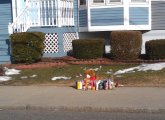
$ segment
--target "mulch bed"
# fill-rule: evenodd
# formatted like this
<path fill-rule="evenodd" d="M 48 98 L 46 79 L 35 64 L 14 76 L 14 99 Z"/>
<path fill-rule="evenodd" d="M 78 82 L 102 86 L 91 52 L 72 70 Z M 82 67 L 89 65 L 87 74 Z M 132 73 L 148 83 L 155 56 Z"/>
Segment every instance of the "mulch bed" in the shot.
<path fill-rule="evenodd" d="M 135 64 L 146 63 L 150 63 L 165 62 L 165 60 L 145 60 L 141 59 L 135 60 L 114 60 L 107 58 L 91 59 L 87 60 L 83 59 L 77 59 L 73 57 L 69 56 L 65 56 L 67 57 L 55 58 L 44 58 L 39 62 L 31 64 L 5 64 L 4 66 L 11 68 L 19 69 L 23 70 L 21 69 L 27 69 L 42 68 L 46 68 L 60 66 L 65 66 L 70 64 L 79 65 L 108 65 L 125 64 Z"/>

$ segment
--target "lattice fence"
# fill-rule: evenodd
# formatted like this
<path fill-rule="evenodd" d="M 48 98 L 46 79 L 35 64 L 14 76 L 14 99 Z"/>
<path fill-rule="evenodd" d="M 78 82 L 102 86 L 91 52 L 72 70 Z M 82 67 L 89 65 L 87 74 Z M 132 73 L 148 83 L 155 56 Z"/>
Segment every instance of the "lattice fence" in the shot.
<path fill-rule="evenodd" d="M 64 48 L 64 52 L 68 52 L 68 51 L 72 50 L 72 41 L 76 39 L 78 39 L 78 37 L 77 33 L 64 33 L 63 36 L 63 42 Z"/>
<path fill-rule="evenodd" d="M 45 39 L 44 44 L 45 46 L 44 53 L 58 53 L 59 52 L 58 39 L 58 34 L 56 33 L 48 33 L 46 34 L 45 35 Z"/>

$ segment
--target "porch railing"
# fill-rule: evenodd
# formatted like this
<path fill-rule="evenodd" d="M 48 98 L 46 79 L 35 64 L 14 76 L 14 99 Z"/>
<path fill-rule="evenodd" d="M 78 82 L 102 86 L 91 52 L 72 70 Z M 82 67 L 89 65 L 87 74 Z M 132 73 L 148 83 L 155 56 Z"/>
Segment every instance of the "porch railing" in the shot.
<path fill-rule="evenodd" d="M 26 1 L 26 5 L 25 7 L 12 23 L 9 23 L 8 30 L 9 28 L 9 34 L 11 34 L 15 32 L 25 32 L 31 27 L 39 27 L 54 26 L 58 27 L 65 26 L 74 26 L 74 5 L 73 0 L 28 0 Z"/>

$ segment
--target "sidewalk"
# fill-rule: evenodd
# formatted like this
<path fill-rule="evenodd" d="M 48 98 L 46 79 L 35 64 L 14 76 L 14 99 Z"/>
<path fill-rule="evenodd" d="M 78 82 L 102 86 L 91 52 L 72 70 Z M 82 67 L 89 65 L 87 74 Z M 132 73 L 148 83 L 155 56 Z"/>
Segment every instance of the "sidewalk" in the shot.
<path fill-rule="evenodd" d="M 165 112 L 165 88 L 157 87 L 125 87 L 117 88 L 114 90 L 106 90 L 94 91 L 88 90 L 90 91 L 85 91 L 77 90 L 71 87 L 66 87 L 46 86 L 0 86 L 0 109 L 54 109 L 59 110 L 57 109 L 79 110 L 87 110 L 110 111 L 127 111 L 132 112 L 130 111 L 143 112 Z"/>

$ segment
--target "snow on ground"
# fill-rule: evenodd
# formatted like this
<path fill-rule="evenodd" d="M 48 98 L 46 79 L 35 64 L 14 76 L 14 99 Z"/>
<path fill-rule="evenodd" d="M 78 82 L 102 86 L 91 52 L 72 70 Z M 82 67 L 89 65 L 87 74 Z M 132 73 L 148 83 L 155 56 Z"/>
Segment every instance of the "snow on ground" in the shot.
<path fill-rule="evenodd" d="M 10 69 L 6 67 L 4 67 L 5 75 L 6 76 L 0 76 L 0 82 L 7 81 L 11 80 L 13 78 L 8 75 L 13 75 L 20 74 L 21 71 L 19 70 L 14 69 Z"/>
<path fill-rule="evenodd" d="M 138 71 L 146 71 L 150 70 L 155 71 L 161 70 L 165 68 L 165 62 L 161 63 L 157 63 L 151 64 L 143 64 L 139 66 L 126 69 L 116 71 L 114 74 L 115 75 L 127 73 L 130 73 Z"/>
<path fill-rule="evenodd" d="M 102 66 L 100 66 L 96 68 L 85 68 L 87 67 L 83 68 L 84 71 L 87 70 L 87 69 L 96 71 L 96 72 L 102 69 Z"/>
<path fill-rule="evenodd" d="M 19 78 L 23 79 L 34 78 L 38 76 L 34 74 L 30 76 L 23 76 Z"/>
<path fill-rule="evenodd" d="M 5 73 L 5 75 L 13 75 L 20 74 L 21 70 L 11 69 L 6 68 L 8 67 L 4 67 Z"/>
<path fill-rule="evenodd" d="M 12 78 L 8 76 L 0 76 L 0 82 L 11 80 Z"/>
<path fill-rule="evenodd" d="M 33 74 L 33 75 L 29 77 L 33 78 L 38 76 L 34 74 Z"/>
<path fill-rule="evenodd" d="M 23 79 L 27 79 L 29 77 L 27 76 L 23 76 L 19 78 Z"/>
<path fill-rule="evenodd" d="M 54 77 L 50 80 L 54 81 L 60 79 L 62 79 L 67 80 L 72 78 L 70 77 L 60 76 L 58 77 Z"/>

